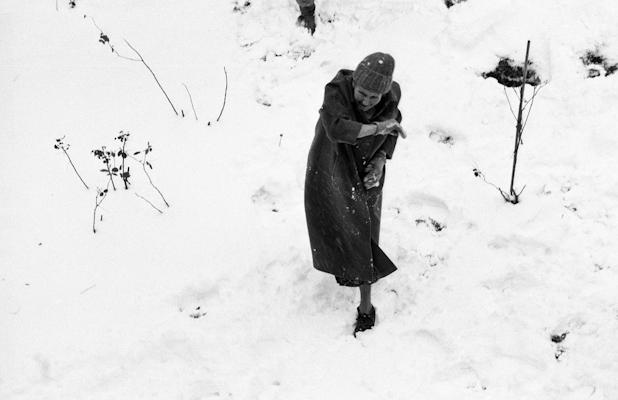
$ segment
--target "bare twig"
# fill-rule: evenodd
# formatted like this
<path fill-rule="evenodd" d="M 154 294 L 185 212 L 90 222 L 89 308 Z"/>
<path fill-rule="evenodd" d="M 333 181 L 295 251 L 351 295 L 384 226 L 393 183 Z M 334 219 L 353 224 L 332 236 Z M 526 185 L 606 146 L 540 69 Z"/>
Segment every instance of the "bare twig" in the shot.
<path fill-rule="evenodd" d="M 114 47 L 110 45 L 111 48 L 113 53 L 118 57 L 122 59 L 129 60 L 129 61 L 140 62 L 141 60 L 125 56 L 120 54 Z"/>
<path fill-rule="evenodd" d="M 225 90 L 223 104 L 219 115 L 216 120 L 217 122 L 219 121 L 224 109 L 226 104 L 226 100 L 228 87 L 228 77 L 227 72 L 225 67 L 224 66 L 225 80 Z"/>
<path fill-rule="evenodd" d="M 68 153 L 64 147 L 61 147 L 62 150 L 66 156 L 75 172 L 87 190 L 89 190 L 89 188 L 82 178 L 80 174 L 79 174 Z"/>
<path fill-rule="evenodd" d="M 95 286 L 96 288 L 96 284 L 94 284 L 86 288 L 80 292 L 80 295 L 82 295 L 88 291 L 94 288 Z"/>
<path fill-rule="evenodd" d="M 93 17 L 90 17 L 91 20 L 94 25 L 100 32 L 100 33 L 104 34 L 103 30 L 102 30 L 96 22 Z"/>
<path fill-rule="evenodd" d="M 144 164 L 141 165 L 143 165 L 143 169 L 152 187 L 156 190 L 167 207 L 169 208 L 170 206 L 169 204 L 161 192 L 156 185 L 155 186 L 149 174 L 148 173 Z"/>
<path fill-rule="evenodd" d="M 479 177 L 487 184 L 495 188 L 500 193 L 504 200 L 508 202 L 513 204 L 517 204 L 519 199 L 519 195 L 522 193 L 526 186 L 525 185 L 518 194 L 512 195 L 504 191 L 499 187 L 493 183 L 487 180 L 482 172 L 475 167 L 473 170 L 475 176 Z"/>
<path fill-rule="evenodd" d="M 150 167 L 150 165 L 146 160 L 147 153 L 145 151 L 144 153 L 144 157 L 141 163 L 144 171 L 152 187 L 156 190 L 167 207 L 169 208 L 170 206 L 160 190 L 158 188 L 153 182 L 146 168 L 147 163 Z M 150 146 L 150 144 L 147 145 Z"/>
<path fill-rule="evenodd" d="M 150 67 L 145 61 L 141 54 L 125 39 L 124 38 L 125 43 L 136 53 L 139 58 L 139 59 L 150 72 L 155 80 L 157 84 L 165 96 L 167 100 L 175 113 L 178 117 L 178 113 L 176 109 L 165 90 L 163 88 L 158 79 L 156 75 Z"/>
<path fill-rule="evenodd" d="M 163 211 L 162 211 L 158 208 L 151 202 L 149 200 L 142 196 L 137 193 L 135 193 L 136 196 L 140 198 L 146 202 L 153 208 L 161 214 L 163 214 Z"/>
<path fill-rule="evenodd" d="M 125 190 L 128 190 L 128 182 L 129 170 L 128 168 L 125 172 L 125 164 L 126 152 L 125 148 L 126 146 L 127 136 L 124 136 L 122 140 L 122 147 L 120 155 L 122 159 L 121 170 L 121 177 L 123 180 L 125 188 Z"/>
<path fill-rule="evenodd" d="M 510 99 L 507 93 L 506 88 L 507 87 L 503 86 L 505 96 L 507 100 L 509 107 L 510 111 L 516 121 L 517 118 L 514 112 L 511 104 Z"/>
<path fill-rule="evenodd" d="M 535 98 L 543 87 L 545 87 L 548 83 L 549 82 L 545 82 L 541 84 L 534 87 L 533 88 L 533 94 L 530 99 L 525 100 L 524 105 L 524 110 L 527 106 L 529 102 L 530 103 L 533 102 Z"/>
<path fill-rule="evenodd" d="M 63 151 L 74 171 L 80 180 L 87 190 L 89 190 L 89 188 L 82 178 L 78 171 L 77 170 L 71 158 L 68 153 L 68 150 L 70 146 L 70 144 L 66 143 L 65 145 L 64 141 L 64 137 L 66 136 L 64 136 L 61 138 L 56 139 L 56 143 L 54 146 L 55 149 L 58 149 Z"/>
<path fill-rule="evenodd" d="M 108 192 L 108 189 L 103 190 L 97 189 L 97 192 L 95 200 L 95 205 L 93 213 L 93 223 L 92 228 L 94 233 L 96 234 L 96 217 L 97 209 L 99 208 L 106 197 Z"/>
<path fill-rule="evenodd" d="M 103 31 L 96 22 L 93 17 L 90 17 L 91 20 L 94 26 L 98 29 L 100 33 L 100 37 L 99 41 L 104 44 L 105 44 L 109 47 L 113 54 L 122 59 L 123 59 L 136 62 L 140 62 L 141 60 L 125 56 L 119 53 L 111 43 L 110 44 L 109 38 Z"/>
<path fill-rule="evenodd" d="M 151 151 L 151 147 L 149 143 L 148 142 L 148 146 L 146 150 L 144 150 L 144 156 L 142 160 L 140 160 L 133 156 L 129 155 L 129 157 L 130 157 L 141 164 L 143 168 L 143 170 L 149 181 L 151 185 L 157 192 L 160 196 L 163 201 L 168 209 L 170 206 L 169 204 L 162 193 L 158 188 L 153 182 L 147 170 L 146 166 L 148 166 L 152 168 L 151 164 L 146 160 L 148 152 Z"/>
<path fill-rule="evenodd" d="M 526 107 L 523 108 L 527 108 L 528 103 L 530 103 L 530 107 L 529 108 L 524 122 L 522 128 L 522 136 L 526 126 L 536 97 L 540 91 L 546 84 L 542 85 L 534 88 L 533 96 L 526 103 Z"/>
<path fill-rule="evenodd" d="M 114 183 L 113 178 L 112 172 L 109 167 L 109 163 L 107 163 L 107 170 L 109 178 L 108 184 L 111 183 L 114 191 L 116 191 L 116 188 Z M 115 163 L 115 160 L 114 161 Z"/>
<path fill-rule="evenodd" d="M 196 120 L 197 122 L 198 118 L 195 109 L 191 94 L 186 84 L 184 82 L 183 85 L 185 88 L 189 97 L 192 108 Z"/>
<path fill-rule="evenodd" d="M 481 178 L 485 183 L 493 187 L 501 193 L 503 193 L 502 189 L 493 183 L 487 180 L 482 172 L 476 168 L 474 168 L 473 171 L 474 175 Z"/>

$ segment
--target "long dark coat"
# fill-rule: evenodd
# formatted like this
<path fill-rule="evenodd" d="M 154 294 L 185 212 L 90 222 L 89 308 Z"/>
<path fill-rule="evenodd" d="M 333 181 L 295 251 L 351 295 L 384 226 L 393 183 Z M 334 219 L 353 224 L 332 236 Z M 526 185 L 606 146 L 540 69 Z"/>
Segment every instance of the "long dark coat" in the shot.
<path fill-rule="evenodd" d="M 392 156 L 397 140 L 396 136 L 375 135 L 357 139 L 361 125 L 393 118 L 400 122 L 402 117 L 398 107 L 400 96 L 400 86 L 394 81 L 391 89 L 371 111 L 369 116 L 356 108 L 351 70 L 340 70 L 333 80 L 326 85 L 324 99 L 308 159 L 305 184 L 305 209 L 314 266 L 318 270 L 335 275 L 339 283 L 346 286 L 355 286 L 372 283 L 396 270 L 395 266 L 378 246 L 379 238 L 384 170 L 379 186 L 368 190 L 364 188 L 363 182 L 365 166 L 379 150 L 384 150 L 389 160 Z"/>

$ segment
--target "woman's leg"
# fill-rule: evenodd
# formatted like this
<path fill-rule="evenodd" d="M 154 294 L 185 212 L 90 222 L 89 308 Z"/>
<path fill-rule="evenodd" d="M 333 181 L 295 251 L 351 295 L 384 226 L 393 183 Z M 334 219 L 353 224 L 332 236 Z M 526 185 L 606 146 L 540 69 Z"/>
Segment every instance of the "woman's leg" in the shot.
<path fill-rule="evenodd" d="M 375 321 L 375 310 L 371 303 L 371 284 L 360 285 L 361 299 L 361 303 L 358 308 L 358 313 L 355 326 L 354 333 L 355 338 L 357 333 L 373 328 Z"/>
<path fill-rule="evenodd" d="M 371 284 L 360 285 L 360 290 L 361 298 L 359 308 L 360 313 L 369 314 L 372 308 L 371 299 Z"/>

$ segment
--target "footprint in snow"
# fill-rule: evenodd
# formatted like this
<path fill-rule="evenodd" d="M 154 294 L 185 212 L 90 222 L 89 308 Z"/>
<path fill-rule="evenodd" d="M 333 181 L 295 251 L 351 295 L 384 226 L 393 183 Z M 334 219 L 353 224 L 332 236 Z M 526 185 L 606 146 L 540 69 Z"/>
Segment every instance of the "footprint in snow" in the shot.
<path fill-rule="evenodd" d="M 447 220 L 447 219 L 450 214 L 450 210 L 446 202 L 439 198 L 430 194 L 419 192 L 413 192 L 405 198 L 405 201 L 404 207 L 412 211 L 418 221 L 417 223 L 426 223 L 430 225 L 437 231 L 444 229 L 446 225 L 443 221 Z"/>
<path fill-rule="evenodd" d="M 453 146 L 455 144 L 456 140 L 454 136 L 454 135 L 439 129 L 435 129 L 430 131 L 429 136 L 430 139 L 438 143 L 445 144 L 449 146 Z"/>

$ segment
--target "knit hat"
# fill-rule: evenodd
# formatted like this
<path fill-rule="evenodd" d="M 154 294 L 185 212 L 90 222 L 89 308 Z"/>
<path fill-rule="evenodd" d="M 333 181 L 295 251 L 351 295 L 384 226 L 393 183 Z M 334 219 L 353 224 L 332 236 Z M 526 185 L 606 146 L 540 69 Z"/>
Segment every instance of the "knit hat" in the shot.
<path fill-rule="evenodd" d="M 392 56 L 386 53 L 376 52 L 365 57 L 359 64 L 353 74 L 353 79 L 355 84 L 369 91 L 381 94 L 387 93 L 391 89 L 393 71 L 394 71 L 395 62 Z"/>

